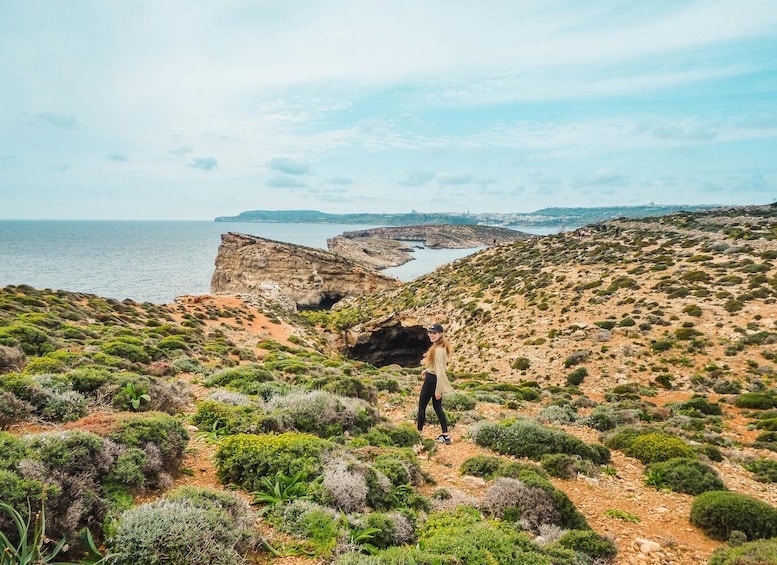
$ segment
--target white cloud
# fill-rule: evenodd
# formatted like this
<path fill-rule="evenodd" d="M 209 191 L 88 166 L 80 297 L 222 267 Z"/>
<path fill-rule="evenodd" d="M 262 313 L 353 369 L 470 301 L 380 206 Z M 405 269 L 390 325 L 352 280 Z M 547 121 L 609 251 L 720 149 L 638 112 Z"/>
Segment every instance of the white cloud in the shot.
<path fill-rule="evenodd" d="M 218 163 L 216 159 L 212 157 L 195 157 L 188 165 L 188 167 L 207 171 L 211 171 L 218 168 Z"/>
<path fill-rule="evenodd" d="M 309 173 L 309 164 L 296 160 L 288 158 L 279 157 L 270 160 L 267 163 L 268 168 L 288 174 L 293 175 L 303 175 Z"/>
<path fill-rule="evenodd" d="M 268 186 L 274 187 L 293 188 L 302 188 L 309 186 L 305 182 L 299 179 L 293 177 L 287 176 L 273 176 L 264 183 Z"/>

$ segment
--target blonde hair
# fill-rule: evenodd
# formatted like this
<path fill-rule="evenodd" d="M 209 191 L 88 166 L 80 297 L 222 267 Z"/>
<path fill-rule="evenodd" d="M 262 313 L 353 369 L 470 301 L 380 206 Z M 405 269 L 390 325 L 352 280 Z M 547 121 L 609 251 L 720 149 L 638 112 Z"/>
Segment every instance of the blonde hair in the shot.
<path fill-rule="evenodd" d="M 452 352 L 452 348 L 450 343 L 442 334 L 439 339 L 432 344 L 425 354 L 423 359 L 425 363 L 433 364 L 435 360 L 435 351 L 439 348 L 444 348 L 449 358 Z"/>

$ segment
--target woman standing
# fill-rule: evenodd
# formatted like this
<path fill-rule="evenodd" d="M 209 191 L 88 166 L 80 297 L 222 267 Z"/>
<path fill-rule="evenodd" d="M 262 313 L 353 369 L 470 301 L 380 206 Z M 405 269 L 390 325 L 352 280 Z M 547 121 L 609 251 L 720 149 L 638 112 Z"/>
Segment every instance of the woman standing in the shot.
<path fill-rule="evenodd" d="M 447 419 L 442 406 L 442 394 L 452 393 L 453 389 L 447 377 L 446 370 L 449 357 L 451 353 L 451 347 L 449 343 L 443 336 L 443 327 L 436 322 L 428 328 L 428 335 L 432 344 L 424 357 L 422 362 L 425 367 L 421 374 L 424 379 L 420 394 L 417 416 L 417 428 L 420 433 L 425 425 L 425 414 L 429 401 L 432 401 L 433 408 L 440 422 L 442 433 L 435 440 L 448 445 L 452 443 L 448 431 Z"/>

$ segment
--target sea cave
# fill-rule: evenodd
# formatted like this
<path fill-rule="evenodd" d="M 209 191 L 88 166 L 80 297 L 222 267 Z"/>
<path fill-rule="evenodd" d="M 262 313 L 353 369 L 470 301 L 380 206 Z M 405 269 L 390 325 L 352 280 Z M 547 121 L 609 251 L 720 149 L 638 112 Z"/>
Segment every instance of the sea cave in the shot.
<path fill-rule="evenodd" d="M 426 330 L 423 326 L 415 326 L 405 327 L 400 324 L 381 327 L 370 333 L 361 334 L 354 344 L 347 344 L 344 350 L 345 355 L 352 359 L 366 362 L 378 367 L 395 364 L 405 367 L 415 367 L 419 365 L 423 355 L 428 349 L 430 344 Z"/>

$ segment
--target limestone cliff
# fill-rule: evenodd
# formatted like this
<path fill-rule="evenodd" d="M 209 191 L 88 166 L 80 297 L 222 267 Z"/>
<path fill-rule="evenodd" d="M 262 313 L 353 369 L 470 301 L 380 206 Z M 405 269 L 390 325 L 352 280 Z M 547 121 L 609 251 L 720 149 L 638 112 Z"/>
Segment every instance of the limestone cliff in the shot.
<path fill-rule="evenodd" d="M 386 276 L 339 256 L 322 250 L 270 240 L 254 236 L 230 232 L 222 235 L 222 241 L 217 254 L 214 273 L 211 282 L 211 293 L 218 294 L 256 293 L 263 283 L 274 282 L 301 308 L 327 307 L 346 296 L 361 295 L 401 285 L 397 279 Z"/>
<path fill-rule="evenodd" d="M 412 250 L 407 244 L 394 240 L 375 237 L 359 238 L 348 238 L 341 236 L 327 239 L 328 251 L 375 269 L 384 269 L 401 265 L 413 259 Z"/>
<path fill-rule="evenodd" d="M 370 238 L 378 238 L 409 241 L 422 241 L 429 248 L 471 248 L 524 240 L 532 236 L 525 233 L 510 229 L 492 226 L 443 224 L 441 225 L 424 225 L 376 228 L 372 229 L 344 232 L 341 236 L 349 239 Z"/>

